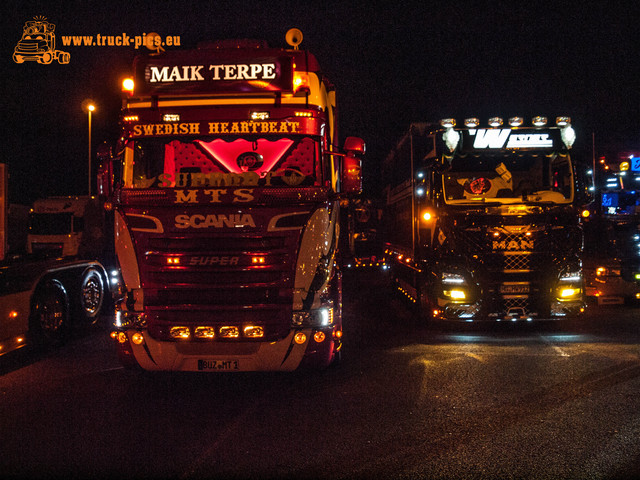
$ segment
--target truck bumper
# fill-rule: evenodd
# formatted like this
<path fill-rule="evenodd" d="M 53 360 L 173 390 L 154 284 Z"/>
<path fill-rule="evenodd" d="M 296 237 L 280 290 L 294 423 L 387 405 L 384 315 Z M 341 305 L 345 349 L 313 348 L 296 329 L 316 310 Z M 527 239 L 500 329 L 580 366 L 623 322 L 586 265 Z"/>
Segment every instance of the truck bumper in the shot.
<path fill-rule="evenodd" d="M 334 329 L 322 330 L 323 335 L 315 336 L 319 329 L 292 330 L 284 339 L 273 342 L 191 341 L 158 341 L 151 337 L 146 330 L 122 330 L 115 333 L 120 360 L 127 366 L 137 366 L 150 371 L 231 372 L 256 371 L 293 371 L 301 367 L 324 368 L 332 362 L 341 342 L 334 338 Z M 143 334 L 133 342 L 136 333 Z M 304 334 L 304 342 L 302 338 L 300 334 Z"/>

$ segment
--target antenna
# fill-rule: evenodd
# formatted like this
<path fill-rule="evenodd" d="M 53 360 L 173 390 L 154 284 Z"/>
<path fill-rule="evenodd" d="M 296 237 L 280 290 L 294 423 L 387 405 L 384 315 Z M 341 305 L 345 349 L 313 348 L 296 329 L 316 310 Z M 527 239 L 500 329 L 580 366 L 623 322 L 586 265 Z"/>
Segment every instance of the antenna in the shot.
<path fill-rule="evenodd" d="M 303 34 L 300 30 L 296 28 L 291 28 L 286 34 L 285 38 L 288 44 L 298 51 L 298 45 L 302 42 L 303 38 Z"/>

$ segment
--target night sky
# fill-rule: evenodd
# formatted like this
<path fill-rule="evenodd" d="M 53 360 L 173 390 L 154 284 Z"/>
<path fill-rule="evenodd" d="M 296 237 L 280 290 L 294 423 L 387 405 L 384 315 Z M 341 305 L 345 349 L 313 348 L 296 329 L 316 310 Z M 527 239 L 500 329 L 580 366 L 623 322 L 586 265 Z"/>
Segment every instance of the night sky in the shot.
<path fill-rule="evenodd" d="M 42 196 L 87 193 L 87 116 L 80 107 L 84 99 L 91 98 L 99 105 L 92 122 L 93 145 L 117 139 L 120 79 L 128 73 L 137 50 L 132 47 L 63 47 L 62 35 L 139 35 L 152 32 L 179 37 L 183 47 L 194 47 L 199 41 L 229 38 L 260 38 L 275 47 L 286 46 L 284 35 L 291 26 L 301 29 L 305 37 L 302 46 L 315 54 L 327 75 L 337 85 L 341 139 L 353 134 L 366 140 L 365 193 L 376 193 L 380 163 L 411 122 L 477 116 L 484 122 L 491 116 L 571 116 L 581 145 L 590 159 L 593 138 L 598 152 L 609 150 L 640 150 L 640 2 L 460 2 L 428 1 L 418 2 L 236 1 L 178 2 L 166 1 L 36 2 L 8 0 L 0 6 L 3 26 L 1 92 L 3 100 L 2 159 L 10 168 L 10 201 L 25 203 Z M 42 15 L 55 25 L 58 49 L 71 53 L 69 65 L 16 64 L 11 58 L 25 22 Z"/>

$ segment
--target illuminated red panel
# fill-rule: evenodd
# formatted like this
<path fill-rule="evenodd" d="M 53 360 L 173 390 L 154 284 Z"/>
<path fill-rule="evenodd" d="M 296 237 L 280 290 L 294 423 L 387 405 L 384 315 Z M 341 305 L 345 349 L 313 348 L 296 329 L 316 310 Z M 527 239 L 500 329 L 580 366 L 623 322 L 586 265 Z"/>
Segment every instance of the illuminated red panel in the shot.
<path fill-rule="evenodd" d="M 260 174 L 270 171 L 294 142 L 288 139 L 283 138 L 276 141 L 271 141 L 264 139 L 260 139 L 254 142 L 248 141 L 243 139 L 239 139 L 232 142 L 227 142 L 221 139 L 216 139 L 210 142 L 205 142 L 201 140 L 197 140 L 198 144 L 208 152 L 232 173 L 243 173 L 243 171 L 237 162 L 238 157 L 243 154 L 249 152 L 254 152 L 262 155 L 264 160 L 262 165 L 254 171 Z"/>

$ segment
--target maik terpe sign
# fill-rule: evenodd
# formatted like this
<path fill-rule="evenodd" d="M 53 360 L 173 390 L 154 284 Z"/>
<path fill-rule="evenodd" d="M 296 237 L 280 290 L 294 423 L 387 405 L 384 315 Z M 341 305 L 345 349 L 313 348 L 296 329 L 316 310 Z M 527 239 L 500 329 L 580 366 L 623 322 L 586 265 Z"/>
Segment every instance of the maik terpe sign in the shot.
<path fill-rule="evenodd" d="M 192 91 L 207 91 L 245 93 L 254 91 L 275 90 L 288 91 L 292 89 L 292 76 L 293 66 L 291 57 L 267 56 L 269 57 L 253 58 L 242 61 L 227 61 L 223 59 L 197 57 L 180 59 L 150 59 L 145 63 L 137 65 L 138 84 L 150 92 L 169 90 L 173 92 L 179 90 Z"/>

